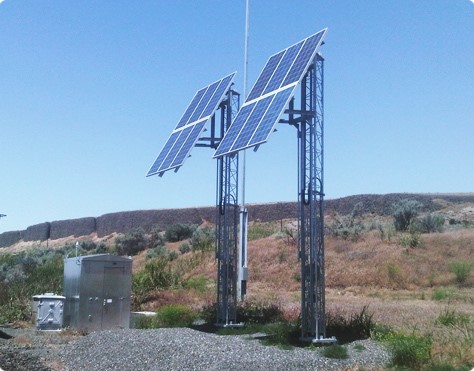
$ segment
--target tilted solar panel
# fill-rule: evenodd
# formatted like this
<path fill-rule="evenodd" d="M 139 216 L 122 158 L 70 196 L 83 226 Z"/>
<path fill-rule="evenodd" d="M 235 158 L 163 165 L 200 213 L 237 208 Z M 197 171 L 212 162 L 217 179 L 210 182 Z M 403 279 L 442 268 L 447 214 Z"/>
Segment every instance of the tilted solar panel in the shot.
<path fill-rule="evenodd" d="M 200 135 L 206 124 L 218 108 L 220 104 L 224 99 L 231 86 L 235 72 L 197 91 L 184 113 L 154 162 L 147 174 L 149 176 L 162 173 L 168 170 L 177 168 L 181 166 L 198 140 Z"/>
<path fill-rule="evenodd" d="M 324 29 L 305 39 L 270 57 L 229 129 L 225 134 L 215 153 L 214 158 L 233 153 L 266 142 L 292 96 L 296 87 L 301 81 L 315 57 L 318 49 L 322 43 L 328 29 Z"/>

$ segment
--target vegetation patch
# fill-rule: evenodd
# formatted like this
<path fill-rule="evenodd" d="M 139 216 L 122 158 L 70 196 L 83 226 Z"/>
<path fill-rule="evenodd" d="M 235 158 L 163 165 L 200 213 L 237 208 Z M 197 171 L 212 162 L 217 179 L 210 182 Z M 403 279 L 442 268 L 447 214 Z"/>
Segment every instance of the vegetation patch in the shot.
<path fill-rule="evenodd" d="M 464 261 L 455 261 L 450 264 L 449 267 L 450 272 L 454 274 L 455 276 L 456 281 L 459 285 L 463 285 L 466 282 L 470 275 L 472 266 L 472 262 Z"/>
<path fill-rule="evenodd" d="M 321 353 L 324 357 L 328 358 L 337 359 L 348 359 L 349 357 L 348 351 L 346 347 L 341 345 L 335 344 L 332 345 L 324 347 L 321 349 Z"/>

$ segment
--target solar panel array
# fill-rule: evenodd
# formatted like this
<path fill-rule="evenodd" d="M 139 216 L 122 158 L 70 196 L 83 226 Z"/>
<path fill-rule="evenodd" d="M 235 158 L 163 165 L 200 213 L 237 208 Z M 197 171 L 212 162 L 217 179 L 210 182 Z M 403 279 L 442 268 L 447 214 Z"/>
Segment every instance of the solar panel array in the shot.
<path fill-rule="evenodd" d="M 159 174 L 171 169 L 177 168 L 182 165 L 197 141 L 205 125 L 218 108 L 230 88 L 235 72 L 197 91 L 175 128 L 148 172 L 147 176 Z"/>
<path fill-rule="evenodd" d="M 225 134 L 215 153 L 214 158 L 233 153 L 266 142 L 293 94 L 295 88 L 300 82 L 314 59 L 328 29 L 325 29 L 270 57 L 229 129 Z"/>

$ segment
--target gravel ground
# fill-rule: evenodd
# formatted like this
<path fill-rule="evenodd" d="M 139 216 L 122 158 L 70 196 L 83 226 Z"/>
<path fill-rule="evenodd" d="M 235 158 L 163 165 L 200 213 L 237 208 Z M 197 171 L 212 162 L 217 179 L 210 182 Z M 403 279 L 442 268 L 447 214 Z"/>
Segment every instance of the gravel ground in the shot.
<path fill-rule="evenodd" d="M 387 365 L 390 358 L 388 352 L 381 346 L 369 340 L 357 341 L 347 345 L 349 356 L 347 360 L 330 359 L 321 355 L 319 350 L 296 348 L 285 350 L 275 346 L 266 346 L 250 335 L 224 336 L 202 332 L 186 328 L 150 330 L 120 330 L 95 332 L 85 336 L 62 333 L 43 333 L 32 330 L 4 330 L 17 337 L 10 340 L 0 340 L 0 367 L 4 370 L 173 370 L 337 370 L 380 369 Z"/>

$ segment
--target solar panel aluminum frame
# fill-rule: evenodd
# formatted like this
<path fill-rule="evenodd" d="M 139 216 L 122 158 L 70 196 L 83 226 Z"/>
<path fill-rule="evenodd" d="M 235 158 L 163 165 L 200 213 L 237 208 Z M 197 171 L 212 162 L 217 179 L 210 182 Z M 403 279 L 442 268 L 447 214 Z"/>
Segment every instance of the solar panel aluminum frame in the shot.
<path fill-rule="evenodd" d="M 234 72 L 216 81 L 197 91 L 166 142 L 162 148 L 159 154 L 146 175 L 147 177 L 158 174 L 161 177 L 166 171 L 174 169 L 175 172 L 179 170 L 198 140 L 207 123 L 213 116 L 226 96 L 232 85 L 236 72 Z M 201 111 L 195 120 L 189 122 L 195 111 L 200 105 L 209 88 L 218 83 L 214 91 L 205 103 Z M 227 78 L 228 81 L 220 96 L 217 100 L 213 99 L 221 85 Z M 194 106 L 185 119 L 186 114 L 198 96 L 203 91 L 198 100 Z M 174 151 L 174 156 L 169 161 L 167 156 Z M 208 107 L 212 100 L 216 102 L 214 107 Z M 182 141 L 178 149 L 174 147 L 178 141 Z M 199 129 L 197 133 L 193 131 L 199 125 L 203 126 Z M 180 138 L 186 131 L 189 131 L 185 138 Z M 208 115 L 202 116 L 208 111 Z M 184 118 L 186 122 L 182 124 Z M 183 160 L 176 161 L 179 158 Z M 167 166 L 163 167 L 166 162 Z M 154 166 L 159 162 L 158 166 Z M 182 152 L 184 149 L 185 153 Z"/>
<path fill-rule="evenodd" d="M 234 145 L 239 138 L 240 134 L 245 128 L 251 114 L 249 114 L 240 128 L 239 133 L 234 137 L 230 146 L 227 144 L 225 151 L 220 151 L 221 144 L 226 142 L 226 137 L 232 130 L 232 124 L 212 158 L 218 158 L 222 156 L 229 155 L 254 146 L 256 151 L 260 145 L 268 141 L 269 136 L 274 130 L 276 125 L 280 120 L 289 102 L 293 96 L 295 87 L 300 84 L 303 78 L 316 57 L 318 50 L 323 43 L 325 36 L 327 32 L 326 28 L 308 37 L 269 57 L 265 65 L 256 82 L 250 91 L 249 95 L 239 112 L 243 111 L 246 107 L 272 95 L 276 96 L 279 92 L 284 90 L 293 86 L 291 93 L 277 116 L 277 118 L 269 130 L 264 140 L 260 140 L 252 143 L 252 138 L 258 129 L 266 113 L 262 114 L 262 116 L 252 135 L 248 140 L 246 145 L 234 149 Z M 266 84 L 262 87 L 259 95 L 253 99 L 249 100 L 255 87 L 258 83 L 267 66 L 272 59 L 302 42 L 302 44 L 292 63 L 288 68 L 286 73 L 281 80 L 280 86 L 275 90 L 264 93 L 266 88 L 272 79 L 279 65 L 284 58 L 284 53 L 279 59 L 278 63 L 274 66 L 273 71 L 267 78 Z M 299 54 L 303 51 L 305 43 L 312 38 L 319 34 L 321 35 L 312 52 L 306 62 L 298 79 L 285 85 L 284 84 L 294 65 L 298 58 Z M 233 124 L 240 118 L 238 113 L 234 120 Z"/>

